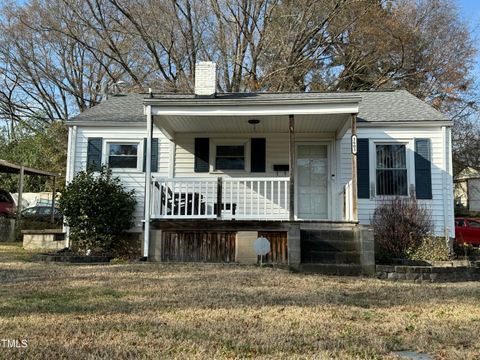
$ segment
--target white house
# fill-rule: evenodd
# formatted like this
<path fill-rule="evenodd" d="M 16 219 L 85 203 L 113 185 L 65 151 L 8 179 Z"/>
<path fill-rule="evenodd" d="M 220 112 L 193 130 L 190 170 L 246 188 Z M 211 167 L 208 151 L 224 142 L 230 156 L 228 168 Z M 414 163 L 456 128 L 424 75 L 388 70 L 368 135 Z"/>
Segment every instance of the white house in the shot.
<path fill-rule="evenodd" d="M 114 95 L 69 121 L 68 181 L 79 171 L 106 164 L 119 176 L 128 189 L 135 189 L 138 199 L 136 230 L 143 231 L 145 257 L 162 261 L 223 261 L 256 262 L 252 242 L 261 234 L 271 239 L 272 249 L 269 260 L 304 268 L 334 264 L 351 269 L 371 271 L 373 262 L 373 242 L 369 222 L 379 200 L 391 196 L 409 196 L 413 194 L 431 210 L 437 236 L 454 236 L 453 190 L 451 151 L 451 121 L 439 112 L 406 91 L 294 93 L 216 93 L 215 64 L 206 62 L 197 64 L 195 94 L 126 94 Z"/>
<path fill-rule="evenodd" d="M 480 212 L 480 172 L 474 168 L 468 167 L 456 176 L 454 180 L 454 187 L 455 205 L 471 212 Z"/>

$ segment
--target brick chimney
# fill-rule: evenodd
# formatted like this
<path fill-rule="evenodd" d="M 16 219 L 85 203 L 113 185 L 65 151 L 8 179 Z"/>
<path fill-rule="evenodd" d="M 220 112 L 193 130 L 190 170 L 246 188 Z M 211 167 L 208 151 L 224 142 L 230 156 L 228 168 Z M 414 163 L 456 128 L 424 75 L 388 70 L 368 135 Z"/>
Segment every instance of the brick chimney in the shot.
<path fill-rule="evenodd" d="M 216 93 L 216 81 L 217 83 L 216 74 L 216 64 L 212 62 L 198 62 L 195 67 L 195 95 L 201 97 L 214 97 Z"/>

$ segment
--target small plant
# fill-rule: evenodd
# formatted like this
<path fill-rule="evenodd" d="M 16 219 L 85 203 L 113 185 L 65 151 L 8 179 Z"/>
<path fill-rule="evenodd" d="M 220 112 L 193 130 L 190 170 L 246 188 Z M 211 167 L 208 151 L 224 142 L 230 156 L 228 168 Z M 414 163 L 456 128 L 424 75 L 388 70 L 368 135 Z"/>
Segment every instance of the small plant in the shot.
<path fill-rule="evenodd" d="M 430 235 L 433 227 L 429 210 L 418 203 L 414 197 L 407 198 L 395 197 L 396 198 L 382 200 L 378 205 L 373 215 L 372 224 L 374 231 L 377 257 L 381 260 L 386 260 L 394 258 L 408 258 L 408 252 L 418 248 L 422 243 L 423 239 Z"/>
<path fill-rule="evenodd" d="M 133 226 L 134 213 L 136 202 L 134 191 L 126 191 L 117 176 L 113 177 L 110 169 L 103 166 L 99 174 L 88 171 L 78 173 L 72 181 L 68 184 L 59 201 L 59 207 L 64 215 L 66 223 L 70 228 L 70 236 L 74 250 L 84 252 L 88 249 L 95 253 L 111 253 L 116 247 L 116 239 L 121 239 L 125 232 Z"/>
<path fill-rule="evenodd" d="M 454 242 L 453 249 L 455 254 L 457 258 L 466 260 L 470 258 L 476 259 L 480 259 L 480 248 L 476 248 L 474 247 L 470 244 L 459 241 L 461 242 Z"/>
<path fill-rule="evenodd" d="M 129 261 L 123 258 L 116 257 L 110 260 L 110 264 L 115 265 L 121 265 L 129 263 L 127 262 Z"/>
<path fill-rule="evenodd" d="M 419 247 L 410 249 L 407 252 L 409 259 L 414 260 L 437 261 L 446 261 L 450 259 L 450 252 L 444 238 L 425 237 Z"/>

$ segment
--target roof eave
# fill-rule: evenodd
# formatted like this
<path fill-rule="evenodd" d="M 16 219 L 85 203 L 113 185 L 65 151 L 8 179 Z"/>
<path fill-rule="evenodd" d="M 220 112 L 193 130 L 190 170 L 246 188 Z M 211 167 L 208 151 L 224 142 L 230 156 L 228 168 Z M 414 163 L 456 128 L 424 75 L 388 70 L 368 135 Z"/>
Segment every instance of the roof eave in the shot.
<path fill-rule="evenodd" d="M 105 127 L 116 126 L 139 127 L 145 127 L 146 118 L 145 116 L 145 120 L 137 121 L 118 121 L 118 119 L 106 120 L 102 121 L 88 120 L 71 120 L 66 122 L 67 126 L 82 126 Z"/>
<path fill-rule="evenodd" d="M 357 126 L 362 127 L 372 127 L 377 126 L 391 127 L 401 125 L 408 125 L 413 127 L 432 126 L 453 126 L 453 120 L 437 119 L 431 119 L 429 120 L 416 120 L 394 121 L 367 121 L 365 120 L 361 121 L 357 121 Z"/>
<path fill-rule="evenodd" d="M 235 106 L 240 104 L 271 105 L 290 104 L 294 105 L 303 104 L 331 104 L 354 103 L 360 103 L 362 99 L 360 96 L 341 97 L 341 98 L 332 96 L 328 98 L 314 99 L 295 99 L 291 98 L 275 99 L 255 99 L 254 97 L 250 97 L 235 99 L 204 98 L 186 99 L 172 99 L 150 98 L 143 99 L 144 105 L 156 106 L 154 105 L 171 106 Z"/>

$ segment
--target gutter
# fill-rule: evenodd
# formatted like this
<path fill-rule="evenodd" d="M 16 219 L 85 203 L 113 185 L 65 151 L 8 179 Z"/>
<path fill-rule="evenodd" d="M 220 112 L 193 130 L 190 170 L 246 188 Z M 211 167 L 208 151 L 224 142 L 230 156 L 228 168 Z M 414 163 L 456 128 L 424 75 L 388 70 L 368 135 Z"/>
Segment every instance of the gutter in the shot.
<path fill-rule="evenodd" d="M 199 99 L 165 99 L 145 98 L 143 101 L 144 105 L 148 105 L 152 106 L 156 105 L 169 106 L 226 106 L 235 106 L 248 104 L 249 105 L 285 105 L 318 104 L 331 104 L 354 103 L 360 103 L 362 99 L 360 96 L 351 96 L 353 97 L 335 98 L 336 97 L 317 99 L 294 99 L 290 98 L 278 99 L 254 99 L 254 97 L 250 97 L 233 99 L 220 99 L 216 98 L 212 99 L 207 99 L 203 98 Z"/>
<path fill-rule="evenodd" d="M 421 120 L 399 121 L 357 121 L 357 127 L 386 127 L 405 126 L 413 127 L 436 126 L 449 127 L 453 126 L 453 121 L 441 119 L 435 120 Z"/>

